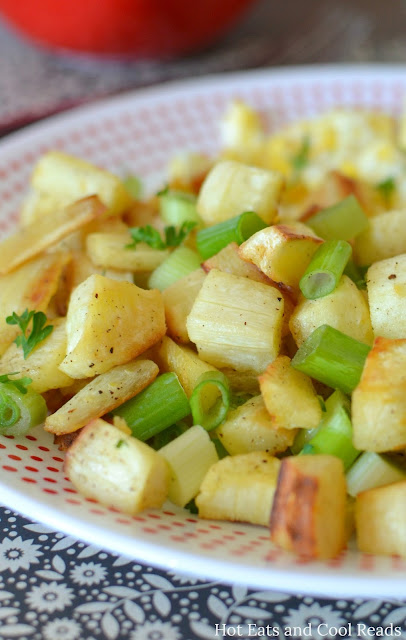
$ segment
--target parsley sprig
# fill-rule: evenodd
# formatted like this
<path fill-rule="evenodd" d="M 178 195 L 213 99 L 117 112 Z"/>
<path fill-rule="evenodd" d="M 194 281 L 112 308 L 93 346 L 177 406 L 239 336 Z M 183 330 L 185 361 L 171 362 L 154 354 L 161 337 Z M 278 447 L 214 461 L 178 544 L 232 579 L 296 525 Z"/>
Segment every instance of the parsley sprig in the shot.
<path fill-rule="evenodd" d="M 169 247 L 176 247 L 180 245 L 197 223 L 193 221 L 184 221 L 179 229 L 172 225 L 164 228 L 164 240 L 159 231 L 150 225 L 147 225 L 143 227 L 134 227 L 129 230 L 132 240 L 132 242 L 124 246 L 129 249 L 135 249 L 138 243 L 143 242 L 155 249 L 163 250 Z"/>
<path fill-rule="evenodd" d="M 10 383 L 14 385 L 18 390 L 21 394 L 26 394 L 28 385 L 32 383 L 32 378 L 25 376 L 21 378 L 17 379 L 11 379 L 10 377 L 18 374 L 20 372 L 10 372 L 12 373 L 0 375 L 0 383 Z"/>
<path fill-rule="evenodd" d="M 6 318 L 6 323 L 10 325 L 16 325 L 20 328 L 22 333 L 17 336 L 14 341 L 17 346 L 21 346 L 23 350 L 24 359 L 26 359 L 36 346 L 46 338 L 53 331 L 53 325 L 49 325 L 45 326 L 47 319 L 46 315 L 42 312 L 38 311 L 25 309 L 25 310 L 20 316 L 15 312 Z M 31 321 L 31 330 L 28 329 Z"/>

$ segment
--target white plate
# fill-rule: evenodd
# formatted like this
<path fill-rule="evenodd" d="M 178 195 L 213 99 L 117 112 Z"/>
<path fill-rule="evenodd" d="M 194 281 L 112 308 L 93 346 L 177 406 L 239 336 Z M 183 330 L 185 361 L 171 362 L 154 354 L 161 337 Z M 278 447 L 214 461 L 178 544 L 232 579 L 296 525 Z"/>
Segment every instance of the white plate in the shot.
<path fill-rule="evenodd" d="M 128 170 L 156 182 L 156 175 L 162 175 L 168 158 L 176 151 L 187 149 L 215 152 L 218 144 L 217 128 L 219 120 L 231 98 L 239 98 L 270 114 L 270 125 L 275 128 L 284 121 L 314 114 L 338 105 L 363 106 L 399 113 L 406 90 L 406 68 L 381 66 L 355 67 L 326 66 L 240 73 L 166 85 L 125 95 L 66 113 L 32 126 L 0 142 L 0 233 L 4 234 L 12 229 L 35 159 L 47 149 L 60 148 L 88 159 L 114 171 Z M 272 547 L 267 529 L 237 524 L 199 520 L 183 510 L 170 506 L 163 511 L 146 512 L 132 518 L 105 508 L 78 495 L 64 475 L 62 468 L 62 456 L 53 445 L 51 436 L 38 427 L 28 436 L 19 440 L 7 437 L 0 438 L 0 498 L 4 504 L 52 527 L 87 541 L 144 562 L 178 571 L 259 588 L 334 596 L 375 596 L 398 597 L 406 591 L 406 563 L 398 558 L 374 557 L 351 550 L 331 562 L 305 563 Z"/>

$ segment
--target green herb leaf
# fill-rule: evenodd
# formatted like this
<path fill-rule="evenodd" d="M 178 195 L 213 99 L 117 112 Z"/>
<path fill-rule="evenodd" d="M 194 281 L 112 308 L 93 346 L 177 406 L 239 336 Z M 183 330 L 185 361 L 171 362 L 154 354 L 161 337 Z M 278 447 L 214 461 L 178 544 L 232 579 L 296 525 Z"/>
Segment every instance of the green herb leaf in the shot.
<path fill-rule="evenodd" d="M 293 168 L 296 172 L 300 172 L 307 164 L 309 160 L 310 146 L 310 140 L 309 136 L 305 136 L 303 140 L 300 148 L 296 155 L 292 158 L 291 163 Z"/>
<path fill-rule="evenodd" d="M 46 315 L 42 312 L 38 312 L 33 310 L 29 311 L 27 309 L 20 315 L 14 313 L 6 318 L 6 323 L 10 325 L 17 325 L 21 330 L 22 334 L 18 335 L 14 341 L 17 346 L 21 346 L 23 350 L 24 359 L 26 359 L 33 349 L 49 335 L 53 329 L 53 325 L 49 325 L 45 326 L 47 319 Z M 28 326 L 32 320 L 31 330 L 28 334 Z"/>
<path fill-rule="evenodd" d="M 125 445 L 126 446 L 128 446 L 128 443 L 123 439 L 119 439 L 116 444 L 116 448 L 120 448 Z"/>
<path fill-rule="evenodd" d="M 394 177 L 389 177 L 376 185 L 376 188 L 379 192 L 387 205 L 390 201 L 393 195 L 396 188 L 396 183 Z"/>
<path fill-rule="evenodd" d="M 143 242 L 147 244 L 151 247 L 155 249 L 165 249 L 165 244 L 161 237 L 159 231 L 150 225 L 146 225 L 145 227 L 134 227 L 129 230 L 132 240 L 132 242 L 124 246 L 129 249 L 135 249 L 138 243 Z"/>
<path fill-rule="evenodd" d="M 22 394 L 27 394 L 27 386 L 32 383 L 32 379 L 27 376 L 17 379 L 11 379 L 10 376 L 16 375 L 20 372 L 12 372 L 9 374 L 0 375 L 0 383 L 10 383 L 14 385 Z"/>
<path fill-rule="evenodd" d="M 176 247 L 180 245 L 190 232 L 196 225 L 196 222 L 189 221 L 185 221 L 177 231 L 176 226 L 165 226 L 164 233 L 165 238 L 163 240 L 159 231 L 150 225 L 146 225 L 145 227 L 134 227 L 129 230 L 132 238 L 132 242 L 124 246 L 129 249 L 135 249 L 138 243 L 143 242 L 155 249 L 163 250 L 169 247 Z"/>

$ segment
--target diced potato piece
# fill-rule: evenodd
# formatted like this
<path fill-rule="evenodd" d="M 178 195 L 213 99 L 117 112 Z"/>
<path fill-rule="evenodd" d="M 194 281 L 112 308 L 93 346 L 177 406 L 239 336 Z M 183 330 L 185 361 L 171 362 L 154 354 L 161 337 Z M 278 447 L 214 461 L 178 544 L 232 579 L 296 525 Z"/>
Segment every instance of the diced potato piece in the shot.
<path fill-rule="evenodd" d="M 200 290 L 206 276 L 203 270 L 200 268 L 181 278 L 165 289 L 162 293 L 165 309 L 168 335 L 178 342 L 186 344 L 190 342 L 186 324 L 187 317 L 191 310 L 197 295 Z"/>
<path fill-rule="evenodd" d="M 85 252 L 81 251 L 74 251 L 72 254 L 72 259 L 68 266 L 67 275 L 67 286 L 69 294 L 80 284 L 90 276 L 94 274 L 99 274 L 115 280 L 125 280 L 129 282 L 133 282 L 133 273 L 129 271 L 124 271 L 112 269 L 108 269 L 94 265 Z"/>
<path fill-rule="evenodd" d="M 194 190 L 194 185 L 202 181 L 212 166 L 212 159 L 205 155 L 190 151 L 185 151 L 173 156 L 170 160 L 168 167 L 168 178 L 172 188 L 183 190 L 188 189 Z"/>
<path fill-rule="evenodd" d="M 86 497 L 98 500 L 101 504 L 114 507 L 125 513 L 133 515 L 147 508 L 161 507 L 167 496 L 169 484 L 169 468 L 164 458 L 146 444 L 124 433 L 119 429 L 99 418 L 91 422 L 81 431 L 67 451 L 64 466 L 65 472 L 78 491 Z"/>
<path fill-rule="evenodd" d="M 254 149 L 264 141 L 264 131 L 259 113 L 251 108 L 246 104 L 238 100 L 234 100 L 229 106 L 220 123 L 220 133 L 223 148 L 230 149 L 234 149 L 244 154 L 244 151 Z"/>
<path fill-rule="evenodd" d="M 291 367 L 291 360 L 288 356 L 280 355 L 271 363 L 259 378 L 261 392 L 266 408 L 270 415 L 274 426 L 278 428 L 290 429 L 301 428 L 311 429 L 317 427 L 322 417 L 321 406 L 311 380 L 307 375 Z"/>
<path fill-rule="evenodd" d="M 361 379 L 352 396 L 352 417 L 354 446 L 361 450 L 381 452 L 406 449 L 406 393 L 406 339 L 394 340 L 383 338 L 377 338 L 372 349 L 368 354 Z"/>
<path fill-rule="evenodd" d="M 183 508 L 191 499 L 195 497 L 204 478 L 210 467 L 218 461 L 218 457 L 215 446 L 206 430 L 199 425 L 195 425 L 157 451 L 167 461 L 171 474 L 168 496 L 173 503 Z"/>
<path fill-rule="evenodd" d="M 355 240 L 354 253 L 356 260 L 358 264 L 367 266 L 379 261 L 394 257 L 406 252 L 406 211 L 398 210 L 392 210 L 375 216 L 370 219 L 368 229 L 357 236 Z"/>
<path fill-rule="evenodd" d="M 53 212 L 63 208 L 65 203 L 59 198 L 52 194 L 39 192 L 35 190 L 31 189 L 25 198 L 20 209 L 20 216 L 19 221 L 22 226 L 25 226 L 30 224 Z"/>
<path fill-rule="evenodd" d="M 293 222 L 288 225 L 278 224 L 269 227 L 255 233 L 246 241 L 240 245 L 239 254 L 243 259 L 256 265 L 266 275 L 272 280 L 289 287 L 298 288 L 299 282 L 313 255 L 323 241 L 307 226 L 298 222 Z"/>
<path fill-rule="evenodd" d="M 374 263 L 367 271 L 367 287 L 371 320 L 375 336 L 380 336 L 393 339 L 406 338 L 406 253 L 398 256 Z"/>
<path fill-rule="evenodd" d="M 1 356 L 19 333 L 19 328 L 15 325 L 8 325 L 5 318 L 15 311 L 18 315 L 23 313 L 25 309 L 41 311 L 45 312 L 52 297 L 56 292 L 62 272 L 69 259 L 68 254 L 61 252 L 46 254 L 26 263 L 11 273 L 0 277 L 0 354 Z"/>
<path fill-rule="evenodd" d="M 343 464 L 338 457 L 327 455 L 288 456 L 282 460 L 270 521 L 271 540 L 278 546 L 309 559 L 325 559 L 334 557 L 346 546 L 346 488 Z"/>
<path fill-rule="evenodd" d="M 215 255 L 203 262 L 202 267 L 205 272 L 209 272 L 213 268 L 242 277 L 246 277 L 253 280 L 267 284 L 274 284 L 257 266 L 242 259 L 239 254 L 239 248 L 236 242 L 232 242 Z"/>
<path fill-rule="evenodd" d="M 146 291 L 128 282 L 115 280 L 96 274 L 89 277 L 72 292 L 67 315 L 67 354 L 60 366 L 61 370 L 74 378 L 82 378 L 102 373 L 117 365 L 132 360 L 161 339 L 165 333 L 164 307 L 161 295 L 157 290 Z"/>
<path fill-rule="evenodd" d="M 406 556 L 406 480 L 392 484 L 362 492 L 356 497 L 355 516 L 357 540 L 357 545 L 360 550 L 367 553 Z"/>
<path fill-rule="evenodd" d="M 183 388 L 187 396 L 190 398 L 200 376 L 207 371 L 216 371 L 216 368 L 200 359 L 196 353 L 190 348 L 176 344 L 171 338 L 164 336 L 158 351 L 158 360 L 161 371 L 172 371 L 176 373 Z"/>
<path fill-rule="evenodd" d="M 296 434 L 296 430 L 280 428 L 276 428 L 265 406 L 262 396 L 258 395 L 247 401 L 242 405 L 228 413 L 225 421 L 217 428 L 216 433 L 228 453 L 233 456 L 254 451 L 265 451 L 271 455 L 275 455 L 283 452 L 292 445 Z"/>
<path fill-rule="evenodd" d="M 131 198 L 120 179 L 111 173 L 92 164 L 82 159 L 54 149 L 42 155 L 34 168 L 31 180 L 32 187 L 41 193 L 46 193 L 61 200 L 65 205 L 94 194 L 98 196 L 108 210 L 110 215 L 118 215 L 124 212 L 131 204 Z"/>
<path fill-rule="evenodd" d="M 327 324 L 357 340 L 367 344 L 373 344 L 373 334 L 368 306 L 363 294 L 351 279 L 343 275 L 337 287 L 331 294 L 317 299 L 311 300 L 301 296 L 299 302 L 291 316 L 289 324 L 292 335 L 299 348 L 314 330 L 321 325 Z"/>
<path fill-rule="evenodd" d="M 245 454 L 225 457 L 210 468 L 201 485 L 199 493 L 195 501 L 199 511 L 199 517 L 207 519 L 238 521 L 267 526 L 269 522 L 273 499 L 280 465 L 280 461 L 265 451 L 256 451 Z"/>
<path fill-rule="evenodd" d="M 132 241 L 128 233 L 103 233 L 99 232 L 89 234 L 86 239 L 87 252 L 91 260 L 95 265 L 107 268 L 111 268 L 132 271 L 151 271 L 161 264 L 165 258 L 169 256 L 169 250 L 164 250 L 154 249 L 144 243 L 137 244 L 136 249 L 130 249 L 125 247 Z"/>
<path fill-rule="evenodd" d="M 261 373 L 279 353 L 284 306 L 282 297 L 276 289 L 267 285 L 213 269 L 207 276 L 198 294 L 187 320 L 187 326 L 189 337 L 196 345 L 202 359 L 217 367 L 231 367 L 238 370 Z"/>
<path fill-rule="evenodd" d="M 208 174 L 200 190 L 197 202 L 197 210 L 203 221 L 209 226 L 231 218 L 247 211 L 255 211 L 266 223 L 271 224 L 275 218 L 278 199 L 282 188 L 283 180 L 279 173 L 230 160 L 217 162 Z"/>
<path fill-rule="evenodd" d="M 150 360 L 138 360 L 123 365 L 119 365 L 93 379 L 74 396 L 59 409 L 45 419 L 45 430 L 58 435 L 72 432 L 79 429 L 95 419 L 105 415 L 146 388 L 155 378 L 159 371 L 158 366 Z"/>
<path fill-rule="evenodd" d="M 93 196 L 77 202 L 68 207 L 51 213 L 43 217 L 40 225 L 36 222 L 23 227 L 0 243 L 0 274 L 6 274 L 36 256 L 61 239 L 102 214 L 106 209 L 97 197 Z"/>
<path fill-rule="evenodd" d="M 22 349 L 14 344 L 11 344 L 0 360 L 0 375 L 16 371 L 22 376 L 27 376 L 33 379 L 30 388 L 39 393 L 42 393 L 50 389 L 55 389 L 69 385 L 74 381 L 70 377 L 59 369 L 59 365 L 65 356 L 66 350 L 66 322 L 64 318 L 52 319 L 53 330 L 51 334 L 44 340 L 38 344 L 34 350 L 30 353 L 27 359 L 24 358 Z"/>

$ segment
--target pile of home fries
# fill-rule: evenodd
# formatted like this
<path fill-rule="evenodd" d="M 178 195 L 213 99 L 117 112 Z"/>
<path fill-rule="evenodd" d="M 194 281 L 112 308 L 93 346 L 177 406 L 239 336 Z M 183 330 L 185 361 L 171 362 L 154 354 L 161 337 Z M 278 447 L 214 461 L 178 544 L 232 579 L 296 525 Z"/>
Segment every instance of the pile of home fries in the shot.
<path fill-rule="evenodd" d="M 19 229 L 0 243 L 0 405 L 0 433 L 20 435 L 12 428 L 21 412 L 30 415 L 22 431 L 41 421 L 65 455 L 65 472 L 80 493 L 133 515 L 145 508 L 160 508 L 167 499 L 208 519 L 239 521 L 268 527 L 273 544 L 310 559 L 335 557 L 355 533 L 358 549 L 369 553 L 406 555 L 406 216 L 406 125 L 389 115 L 357 109 L 337 109 L 270 134 L 262 127 L 260 114 L 238 100 L 230 105 L 220 124 L 220 151 L 214 159 L 195 152 L 183 152 L 171 159 L 161 192 L 144 197 L 137 177 L 121 177 L 58 150 L 45 153 L 33 168 L 29 193 L 22 204 Z M 348 252 L 337 260 L 330 247 Z"/>

